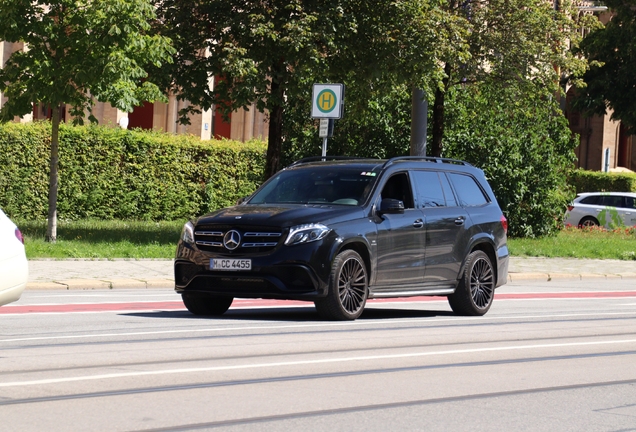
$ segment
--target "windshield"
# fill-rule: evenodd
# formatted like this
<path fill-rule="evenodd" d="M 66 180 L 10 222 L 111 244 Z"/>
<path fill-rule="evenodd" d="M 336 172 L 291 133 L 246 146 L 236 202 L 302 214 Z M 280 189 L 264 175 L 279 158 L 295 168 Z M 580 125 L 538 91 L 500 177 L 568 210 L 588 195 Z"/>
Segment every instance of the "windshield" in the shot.
<path fill-rule="evenodd" d="M 377 173 L 372 171 L 364 171 L 360 169 L 332 167 L 316 168 L 284 171 L 278 173 L 268 182 L 249 200 L 249 204 L 321 204 L 326 203 L 340 205 L 360 205 L 364 203 L 377 177 Z"/>

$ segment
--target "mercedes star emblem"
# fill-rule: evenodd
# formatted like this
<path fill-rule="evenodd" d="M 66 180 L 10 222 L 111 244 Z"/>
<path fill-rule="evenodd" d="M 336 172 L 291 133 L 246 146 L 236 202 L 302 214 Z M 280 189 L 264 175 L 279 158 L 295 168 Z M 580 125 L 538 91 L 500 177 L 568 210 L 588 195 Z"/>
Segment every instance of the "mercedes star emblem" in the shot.
<path fill-rule="evenodd" d="M 241 238 L 240 234 L 238 231 L 234 230 L 229 230 L 225 235 L 223 241 L 225 248 L 229 250 L 234 250 L 238 248 L 240 244 Z"/>

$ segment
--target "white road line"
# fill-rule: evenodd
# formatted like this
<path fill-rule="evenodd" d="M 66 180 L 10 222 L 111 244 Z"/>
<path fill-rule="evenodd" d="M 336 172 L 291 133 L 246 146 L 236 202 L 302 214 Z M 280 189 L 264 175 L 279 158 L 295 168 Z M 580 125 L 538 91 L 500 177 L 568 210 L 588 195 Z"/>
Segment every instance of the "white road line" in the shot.
<path fill-rule="evenodd" d="M 380 360 L 411 358 L 444 355 L 452 355 L 476 353 L 528 350 L 543 348 L 553 349 L 557 348 L 629 344 L 636 343 L 636 339 L 588 342 L 579 342 L 555 344 L 524 345 L 468 349 L 437 351 L 368 356 L 346 357 L 297 361 L 264 363 L 192 368 L 171 369 L 152 371 L 129 372 L 46 379 L 27 381 L 19 381 L 0 383 L 0 388 L 62 383 L 131 377 L 151 376 L 194 373 L 199 372 L 212 372 L 236 370 L 256 369 L 310 365 Z"/>
<path fill-rule="evenodd" d="M 0 339 L 0 343 L 36 341 L 46 341 L 99 338 L 173 334 L 214 333 L 253 330 L 270 330 L 303 329 L 339 327 L 369 326 L 381 323 L 382 325 L 446 322 L 471 321 L 485 321 L 531 319 L 570 318 L 600 316 L 614 316 L 635 315 L 631 312 L 611 312 L 601 313 L 589 312 L 566 314 L 540 315 L 500 316 L 463 317 L 457 316 L 445 318 L 421 318 L 390 320 L 360 320 L 345 322 L 328 322 L 305 324 L 259 325 L 213 328 L 199 328 L 175 330 L 144 331 L 120 333 L 86 334 L 79 335 L 48 336 Z M 382 330 L 391 330 L 391 327 L 383 327 Z"/>

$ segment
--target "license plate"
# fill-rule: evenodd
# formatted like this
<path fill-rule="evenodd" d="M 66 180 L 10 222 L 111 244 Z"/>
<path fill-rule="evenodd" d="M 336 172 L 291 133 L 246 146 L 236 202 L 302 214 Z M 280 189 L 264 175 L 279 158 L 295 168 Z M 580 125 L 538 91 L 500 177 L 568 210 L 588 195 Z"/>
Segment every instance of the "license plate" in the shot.
<path fill-rule="evenodd" d="M 240 271 L 246 271 L 251 270 L 251 259 L 210 259 L 210 270 Z"/>

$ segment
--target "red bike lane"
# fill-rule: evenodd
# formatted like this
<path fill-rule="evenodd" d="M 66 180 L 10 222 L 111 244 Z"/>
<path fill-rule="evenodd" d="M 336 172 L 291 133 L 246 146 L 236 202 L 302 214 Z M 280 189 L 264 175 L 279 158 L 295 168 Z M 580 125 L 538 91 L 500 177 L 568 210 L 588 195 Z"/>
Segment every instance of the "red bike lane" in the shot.
<path fill-rule="evenodd" d="M 166 310 L 186 310 L 181 300 L 170 301 L 83 303 L 32 305 L 8 305 L 0 307 L 0 315 L 7 315 L 41 313 L 75 313 L 108 312 L 147 311 Z M 583 292 L 539 292 L 517 293 L 505 293 L 495 294 L 495 300 L 562 299 L 615 298 L 636 298 L 636 291 L 587 291 Z M 307 306 L 312 304 L 308 302 L 283 300 L 245 299 L 236 299 L 230 308 L 253 308 L 274 307 Z M 369 306 L 375 303 L 405 303 L 446 301 L 445 297 L 422 296 L 418 297 L 383 299 L 373 299 L 368 301 Z"/>

